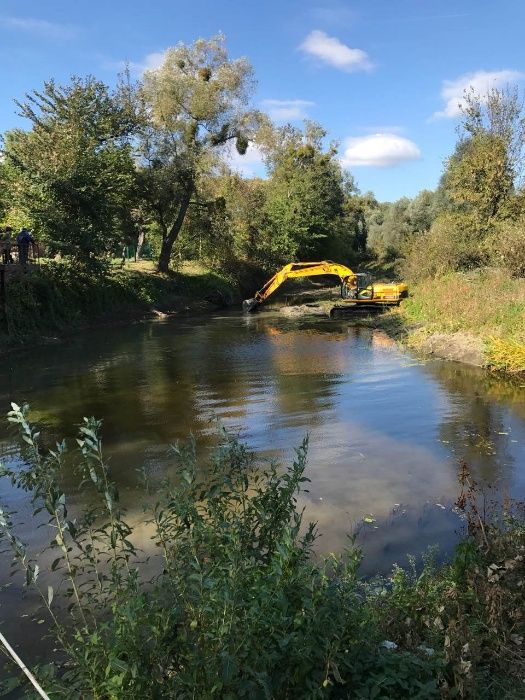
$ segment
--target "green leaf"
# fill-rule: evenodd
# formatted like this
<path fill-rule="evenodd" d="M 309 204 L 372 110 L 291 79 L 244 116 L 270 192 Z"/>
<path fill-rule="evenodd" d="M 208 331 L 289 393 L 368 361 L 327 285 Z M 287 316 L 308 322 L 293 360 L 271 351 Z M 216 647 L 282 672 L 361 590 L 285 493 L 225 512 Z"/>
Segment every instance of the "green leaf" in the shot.
<path fill-rule="evenodd" d="M 234 658 L 227 652 L 223 652 L 221 655 L 222 659 L 222 677 L 225 684 L 229 684 L 238 670 L 238 665 Z"/>

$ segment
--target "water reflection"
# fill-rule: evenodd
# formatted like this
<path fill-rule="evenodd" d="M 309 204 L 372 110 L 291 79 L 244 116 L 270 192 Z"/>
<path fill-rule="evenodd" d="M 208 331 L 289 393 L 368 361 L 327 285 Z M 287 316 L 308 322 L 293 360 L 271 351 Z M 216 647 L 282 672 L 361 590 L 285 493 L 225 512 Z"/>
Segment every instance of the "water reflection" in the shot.
<path fill-rule="evenodd" d="M 84 415 L 104 418 L 104 443 L 133 522 L 142 523 L 142 497 L 137 489 L 137 468 L 146 463 L 158 477 L 172 473 L 174 465 L 167 455 L 168 444 L 194 433 L 204 454 L 216 439 L 215 417 L 232 430 L 239 430 L 252 447 L 266 456 L 290 459 L 307 432 L 310 439 L 309 464 L 310 490 L 300 498 L 306 509 L 306 517 L 319 522 L 321 551 L 339 551 L 347 544 L 346 534 L 367 514 L 375 521 L 361 530 L 360 540 L 367 555 L 365 572 L 386 571 L 394 563 L 437 542 L 445 553 L 456 539 L 461 524 L 449 508 L 457 494 L 456 470 L 459 458 L 467 460 L 479 482 L 493 485 L 518 497 L 525 496 L 525 396 L 523 387 L 496 379 L 483 371 L 451 363 L 420 361 L 400 351 L 385 334 L 355 327 L 344 321 L 289 319 L 268 312 L 253 316 L 227 315 L 168 320 L 82 334 L 66 343 L 8 357 L 0 368 L 0 413 L 5 413 L 11 400 L 28 401 L 48 440 L 72 435 Z M 0 427 L 0 454 L 12 462 L 17 460 L 16 442 L 3 423 Z M 26 508 L 25 498 L 0 482 L 0 500 L 12 506 Z M 38 538 L 27 517 L 21 534 Z M 141 529 L 142 546 L 148 547 L 147 531 Z M 0 579 L 5 579 L 5 558 L 0 561 Z M 68 477 L 70 489 L 78 481 L 72 472 Z M 75 498 L 80 505 L 85 497 L 80 491 Z M 0 618 L 8 614 L 0 607 Z"/>

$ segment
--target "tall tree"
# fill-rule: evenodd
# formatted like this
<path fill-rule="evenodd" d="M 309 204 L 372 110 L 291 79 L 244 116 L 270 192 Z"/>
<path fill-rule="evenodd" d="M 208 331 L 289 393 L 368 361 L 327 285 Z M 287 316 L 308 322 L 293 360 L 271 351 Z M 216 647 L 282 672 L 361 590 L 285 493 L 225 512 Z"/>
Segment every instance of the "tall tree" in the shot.
<path fill-rule="evenodd" d="M 215 188 L 216 196 L 224 199 L 229 225 L 233 239 L 233 251 L 237 258 L 245 260 L 256 261 L 263 266 L 269 265 L 268 255 L 270 248 L 270 231 L 266 215 L 266 197 L 267 181 L 259 178 L 243 178 L 237 173 L 227 173 L 215 179 Z"/>
<path fill-rule="evenodd" d="M 435 192 L 431 190 L 425 189 L 419 192 L 410 202 L 408 209 L 409 226 L 413 233 L 424 233 L 430 230 L 431 226 L 437 215 L 439 210 L 439 206 Z"/>
<path fill-rule="evenodd" d="M 144 109 L 141 148 L 145 200 L 161 232 L 162 241 L 158 264 L 158 271 L 167 272 L 173 247 L 180 233 L 201 176 L 213 168 L 215 153 L 228 142 L 233 142 L 238 152 L 242 154 L 246 151 L 249 139 L 255 132 L 258 122 L 258 113 L 247 109 L 254 82 L 252 68 L 246 59 L 229 60 L 223 36 L 219 35 L 208 40 L 200 39 L 190 45 L 181 45 L 167 50 L 162 64 L 158 69 L 146 72 L 139 94 Z"/>
<path fill-rule="evenodd" d="M 458 127 L 459 137 L 455 152 L 447 162 L 446 169 L 442 179 L 441 187 L 456 211 L 468 213 L 479 220 L 481 229 L 485 229 L 493 218 L 505 218 L 523 211 L 523 196 L 520 191 L 525 171 L 525 116 L 523 110 L 523 101 L 520 97 L 518 89 L 491 89 L 486 95 L 481 96 L 473 90 L 466 91 L 461 121 Z"/>
<path fill-rule="evenodd" d="M 269 155 L 270 179 L 268 183 L 266 209 L 272 232 L 272 252 L 275 257 L 283 261 L 301 258 L 306 260 L 322 257 L 330 237 L 336 233 L 342 219 L 344 198 L 342 171 L 335 157 L 337 152 L 333 146 L 323 151 L 322 142 L 325 132 L 315 124 L 307 123 L 304 134 L 292 130 Z"/>
<path fill-rule="evenodd" d="M 21 114 L 31 122 L 31 131 L 15 130 L 7 133 L 3 142 L 7 168 L 7 184 L 12 205 L 22 211 L 33 223 L 39 237 L 44 240 L 51 252 L 60 252 L 85 264 L 96 264 L 102 254 L 113 249 L 126 225 L 134 184 L 134 168 L 129 137 L 133 129 L 132 114 L 104 84 L 91 77 L 73 78 L 68 85 L 58 86 L 52 81 L 46 82 L 42 91 L 30 93 L 24 102 L 17 103 Z"/>
<path fill-rule="evenodd" d="M 351 250 L 358 254 L 364 254 L 367 247 L 368 233 L 368 226 L 366 218 L 366 211 L 369 204 L 369 194 L 362 196 L 353 177 L 349 173 L 345 173 L 343 183 L 344 201 L 343 206 L 342 237 L 347 247 L 351 249 L 346 251 L 345 259 L 347 259 Z"/>
<path fill-rule="evenodd" d="M 504 139 L 500 136 L 481 131 L 459 142 L 454 155 L 449 159 L 444 177 L 444 186 L 451 200 L 459 206 L 461 211 L 475 215 L 483 226 L 499 213 L 513 192 L 513 173 Z"/>
<path fill-rule="evenodd" d="M 459 129 L 461 139 L 473 137 L 480 135 L 489 135 L 504 146 L 505 150 L 506 161 L 513 178 L 513 183 L 516 188 L 522 185 L 525 168 L 525 126 L 524 101 L 518 87 L 506 87 L 501 89 L 493 88 L 483 97 L 478 94 L 472 88 L 466 92 Z"/>

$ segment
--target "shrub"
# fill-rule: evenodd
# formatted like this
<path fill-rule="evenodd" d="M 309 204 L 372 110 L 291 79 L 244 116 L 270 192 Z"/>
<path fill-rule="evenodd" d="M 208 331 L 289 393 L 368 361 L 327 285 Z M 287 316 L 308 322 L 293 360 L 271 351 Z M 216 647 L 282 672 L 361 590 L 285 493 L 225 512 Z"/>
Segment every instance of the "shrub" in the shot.
<path fill-rule="evenodd" d="M 297 490 L 305 483 L 306 441 L 297 451 L 293 466 L 280 471 L 274 463 L 261 467 L 242 444 L 226 435 L 212 457 L 208 475 L 202 480 L 197 475 L 194 445 L 176 449 L 180 464 L 175 485 L 167 483 L 151 495 L 146 514 L 159 555 L 158 576 L 148 582 L 141 574 L 132 532 L 118 501 L 118 493 L 102 454 L 97 421 L 84 419 L 79 435 L 84 483 L 98 495 L 98 505 L 74 518 L 68 512 L 68 500 L 60 485 L 65 456 L 64 443 L 48 453 L 39 448 L 40 437 L 27 420 L 26 410 L 14 405 L 8 419 L 20 428 L 24 442 L 25 468 L 4 473 L 15 485 L 31 493 L 37 514 L 44 507 L 51 529 L 52 569 L 57 580 L 49 591 L 41 589 L 38 561 L 16 536 L 11 514 L 0 512 L 0 525 L 29 584 L 38 590 L 58 644 L 66 656 L 63 664 L 37 668 L 37 675 L 55 697 L 134 698 L 139 697 L 259 698 L 318 697 L 437 698 L 437 663 L 409 650 L 398 655 L 380 646 L 380 633 L 363 603 L 357 573 L 359 554 L 354 552 L 317 561 L 310 557 L 316 528 L 303 525 L 296 503 Z M 66 616 L 56 598 L 62 591 L 68 598 L 70 614 Z"/>
<path fill-rule="evenodd" d="M 515 374 L 525 373 L 525 344 L 510 338 L 505 339 L 493 337 L 487 341 L 487 366 L 494 370 Z"/>
<path fill-rule="evenodd" d="M 462 213 L 446 213 L 438 217 L 427 234 L 414 234 L 405 246 L 403 269 L 404 276 L 411 281 L 416 282 L 432 277 L 440 276 L 451 271 L 464 270 L 478 267 L 486 262 L 487 256 L 482 244 L 486 232 L 480 230 L 478 221 L 472 216 Z"/>
<path fill-rule="evenodd" d="M 480 698 L 523 698 L 525 682 L 525 592 L 523 584 L 525 573 L 525 525 L 523 504 L 504 503 L 504 508 L 487 515 L 488 505 L 473 480 L 466 465 L 462 463 L 459 474 L 461 490 L 456 506 L 466 519 L 468 537 L 457 546 L 452 562 L 438 570 L 429 559 L 419 576 L 414 568 L 408 572 L 398 568 L 394 574 L 390 594 L 372 600 L 383 623 L 386 634 L 402 648 L 422 648 L 433 654 L 444 653 L 449 675 L 442 684 L 443 697 Z"/>
<path fill-rule="evenodd" d="M 2 470 L 4 476 L 31 495 L 35 514 L 46 513 L 52 536 L 49 545 L 53 587 L 42 588 L 38 559 L 17 536 L 12 513 L 0 509 L 0 530 L 25 574 L 26 583 L 37 591 L 63 660 L 35 668 L 35 673 L 52 697 L 110 699 L 143 698 L 373 698 L 380 700 L 450 697 L 500 698 L 504 689 L 524 683 L 525 523 L 506 512 L 503 521 L 484 522 L 476 509 L 474 488 L 465 468 L 460 476 L 463 489 L 457 506 L 466 513 L 470 532 L 450 565 L 438 570 L 429 557 L 422 571 L 396 569 L 391 579 L 367 584 L 357 577 L 361 554 L 352 547 L 343 556 L 311 557 L 316 526 L 304 524 L 295 500 L 305 478 L 307 442 L 302 443 L 291 466 L 283 470 L 273 463 L 261 465 L 241 442 L 224 433 L 206 471 L 197 468 L 194 443 L 173 449 L 179 462 L 175 483 L 151 484 L 145 473 L 146 518 L 157 555 L 149 559 L 158 574 L 148 579 L 142 570 L 132 527 L 128 524 L 101 448 L 99 421 L 84 419 L 79 431 L 83 488 L 93 491 L 93 506 L 73 518 L 61 483 L 67 453 L 64 442 L 47 451 L 41 448 L 39 434 L 27 420 L 27 409 L 14 405 L 8 419 L 22 432 L 24 465 L 20 468 Z M 3 688 L 14 687 L 11 678 Z"/>
<path fill-rule="evenodd" d="M 494 265 L 505 267 L 514 277 L 525 277 L 525 219 L 520 219 L 516 221 L 505 221 L 497 224 L 494 233 L 487 242 L 487 250 Z"/>

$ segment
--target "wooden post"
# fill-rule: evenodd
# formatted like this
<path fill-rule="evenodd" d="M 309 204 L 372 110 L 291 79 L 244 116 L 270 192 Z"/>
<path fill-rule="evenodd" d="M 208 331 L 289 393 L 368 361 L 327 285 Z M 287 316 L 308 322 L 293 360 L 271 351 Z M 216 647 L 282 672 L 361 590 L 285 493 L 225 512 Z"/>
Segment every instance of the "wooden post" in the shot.
<path fill-rule="evenodd" d="M 4 319 L 6 315 L 6 299 L 5 278 L 5 267 L 0 265 L 0 319 Z"/>

